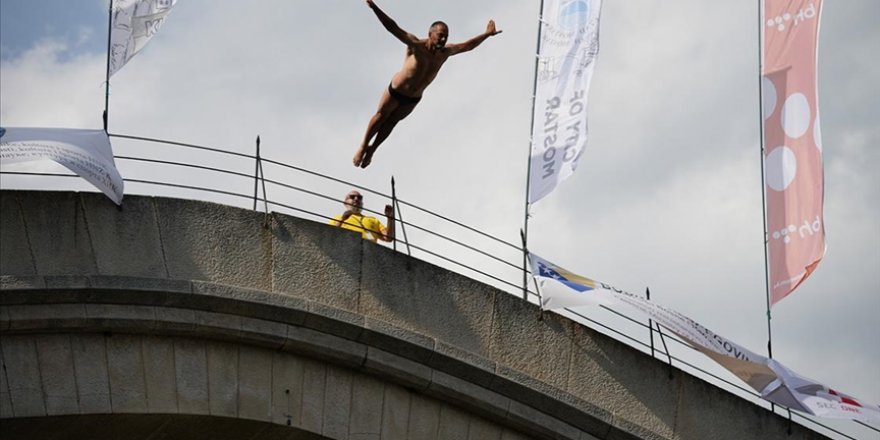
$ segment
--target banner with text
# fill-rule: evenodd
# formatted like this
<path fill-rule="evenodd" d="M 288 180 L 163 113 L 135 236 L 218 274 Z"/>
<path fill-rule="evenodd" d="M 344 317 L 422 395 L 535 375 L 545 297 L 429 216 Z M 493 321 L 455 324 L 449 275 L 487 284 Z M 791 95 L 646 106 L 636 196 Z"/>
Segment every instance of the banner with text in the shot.
<path fill-rule="evenodd" d="M 599 49 L 598 38 L 601 0 L 545 0 L 542 12 L 540 35 L 532 132 L 532 144 L 529 163 L 529 203 L 534 203 L 552 192 L 560 182 L 566 179 L 575 171 L 578 161 L 586 146 L 588 130 L 587 123 L 587 95 Z"/>
<path fill-rule="evenodd" d="M 762 110 L 764 129 L 763 146 L 764 150 L 765 180 L 771 306 L 788 295 L 815 270 L 826 250 L 823 211 L 824 190 L 822 149 L 816 74 L 818 34 L 822 0 L 765 0 L 763 13 Z"/>
<path fill-rule="evenodd" d="M 0 128 L 0 162 L 13 163 L 42 160 L 52 160 L 66 167 L 96 187 L 117 204 L 121 205 L 123 197 L 124 181 L 115 166 L 111 145 L 107 134 L 104 130 L 52 128 Z"/>
<path fill-rule="evenodd" d="M 113 0 L 111 11 L 111 21 L 109 57 L 109 77 L 111 77 L 139 52 L 158 31 L 177 0 Z"/>
<path fill-rule="evenodd" d="M 578 275 L 530 253 L 529 257 L 533 275 L 542 287 L 540 293 L 542 305 L 549 309 L 600 304 L 615 306 L 624 305 L 657 322 L 682 339 L 693 348 L 709 357 L 742 380 L 768 401 L 814 415 L 830 418 L 854 419 L 876 423 L 880 421 L 880 406 L 864 403 L 855 398 L 836 391 L 813 380 L 800 376 L 776 361 L 753 352 L 715 333 L 688 317 L 674 310 L 610 285 Z M 542 286 L 555 287 L 546 290 Z M 559 292 L 568 289 L 567 293 Z"/>

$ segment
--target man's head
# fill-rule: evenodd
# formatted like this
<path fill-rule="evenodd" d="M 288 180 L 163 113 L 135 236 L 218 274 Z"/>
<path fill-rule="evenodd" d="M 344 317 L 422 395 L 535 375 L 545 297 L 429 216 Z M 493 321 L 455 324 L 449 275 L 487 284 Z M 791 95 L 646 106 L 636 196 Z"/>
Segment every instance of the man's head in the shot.
<path fill-rule="evenodd" d="M 430 44 L 432 48 L 437 49 L 443 48 L 447 41 L 449 33 L 448 26 L 442 21 L 435 21 L 429 29 L 429 34 L 428 39 Z"/>
<path fill-rule="evenodd" d="M 363 205 L 363 197 L 357 190 L 351 190 L 347 195 L 344 202 L 346 208 L 356 214 L 360 213 L 362 209 Z"/>

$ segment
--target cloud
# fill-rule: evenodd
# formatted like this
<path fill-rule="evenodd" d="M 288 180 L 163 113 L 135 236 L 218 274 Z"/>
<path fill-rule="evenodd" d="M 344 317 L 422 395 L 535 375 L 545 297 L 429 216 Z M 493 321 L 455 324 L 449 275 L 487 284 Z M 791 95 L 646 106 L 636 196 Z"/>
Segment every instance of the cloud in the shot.
<path fill-rule="evenodd" d="M 105 65 L 103 56 L 95 54 L 83 54 L 63 61 L 60 56 L 70 49 L 65 42 L 50 39 L 41 41 L 17 58 L 4 61 L 0 70 L 0 87 L 4 96 L 0 103 L 0 115 L 5 126 L 56 126 L 78 128 L 92 128 L 101 127 L 104 93 L 103 81 Z"/>

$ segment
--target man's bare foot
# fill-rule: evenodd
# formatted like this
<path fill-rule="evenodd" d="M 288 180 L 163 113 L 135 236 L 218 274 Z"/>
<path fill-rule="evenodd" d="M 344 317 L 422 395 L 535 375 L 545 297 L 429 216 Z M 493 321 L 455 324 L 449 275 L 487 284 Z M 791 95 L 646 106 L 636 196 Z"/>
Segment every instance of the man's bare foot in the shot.
<path fill-rule="evenodd" d="M 361 145 L 355 154 L 352 161 L 353 161 L 353 166 L 358 167 L 362 166 L 362 162 L 363 162 L 366 151 L 365 145 Z"/>
<path fill-rule="evenodd" d="M 376 149 L 377 148 L 373 147 L 367 146 L 360 165 L 361 168 L 365 168 L 370 165 L 373 155 Z"/>

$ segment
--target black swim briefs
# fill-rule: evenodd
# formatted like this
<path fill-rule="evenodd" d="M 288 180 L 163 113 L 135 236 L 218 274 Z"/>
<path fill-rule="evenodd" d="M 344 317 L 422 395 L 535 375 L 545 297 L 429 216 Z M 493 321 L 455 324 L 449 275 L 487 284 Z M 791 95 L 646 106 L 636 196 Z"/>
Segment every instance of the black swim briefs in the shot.
<path fill-rule="evenodd" d="M 421 97 L 413 97 L 407 96 L 393 89 L 393 88 L 390 82 L 388 88 L 390 96 L 402 104 L 409 104 L 413 105 L 418 103 L 421 99 Z"/>

